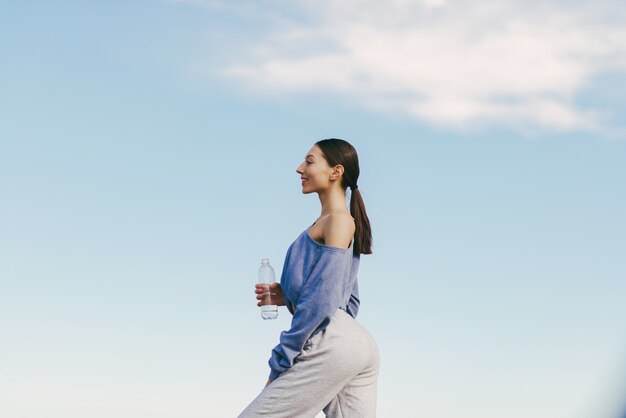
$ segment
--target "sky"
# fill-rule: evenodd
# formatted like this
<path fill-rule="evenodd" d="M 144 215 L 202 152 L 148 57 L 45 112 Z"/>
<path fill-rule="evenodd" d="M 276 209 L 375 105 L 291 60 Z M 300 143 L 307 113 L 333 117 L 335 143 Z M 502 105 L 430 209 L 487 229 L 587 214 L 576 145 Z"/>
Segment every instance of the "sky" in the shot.
<path fill-rule="evenodd" d="M 291 315 L 282 307 L 276 321 L 262 321 L 253 290 L 261 258 L 268 257 L 279 275 L 288 245 L 321 214 L 316 195 L 302 195 L 297 167 L 316 140 L 333 137 L 349 140 L 359 152 L 361 175 L 358 182 L 373 229 L 373 255 L 362 256 L 359 274 L 361 305 L 358 320 L 374 334 L 381 353 L 378 417 L 454 418 L 623 418 L 626 411 L 626 220 L 626 5 L 616 1 L 405 1 L 301 1 L 139 0 L 122 2 L 34 1 L 0 3 L 0 416 L 10 418 L 183 418 L 236 416 L 261 391 L 269 372 L 267 361 Z"/>

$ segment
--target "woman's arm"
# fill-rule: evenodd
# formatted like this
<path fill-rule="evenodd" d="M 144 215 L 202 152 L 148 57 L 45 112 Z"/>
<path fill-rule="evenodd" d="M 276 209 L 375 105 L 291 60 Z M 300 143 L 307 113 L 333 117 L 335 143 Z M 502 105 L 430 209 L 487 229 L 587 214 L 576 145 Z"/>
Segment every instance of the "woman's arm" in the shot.
<path fill-rule="evenodd" d="M 337 213 L 335 214 L 331 214 L 323 230 L 325 235 L 324 239 L 327 245 L 343 248 L 348 248 L 352 239 L 354 239 L 355 226 L 353 218 L 344 213 Z M 358 283 L 355 281 L 354 286 L 345 311 L 354 318 L 357 316 L 360 304 L 358 289 Z"/>
<path fill-rule="evenodd" d="M 350 258 L 346 256 L 345 251 L 338 248 L 325 246 L 317 248 L 316 262 L 300 291 L 291 323 L 290 329 L 281 332 L 279 344 L 273 349 L 269 364 L 271 369 L 270 380 L 274 380 L 283 372 L 293 365 L 296 357 L 300 354 L 306 342 L 317 330 L 325 327 L 342 303 L 345 283 L 342 279 L 348 271 Z"/>

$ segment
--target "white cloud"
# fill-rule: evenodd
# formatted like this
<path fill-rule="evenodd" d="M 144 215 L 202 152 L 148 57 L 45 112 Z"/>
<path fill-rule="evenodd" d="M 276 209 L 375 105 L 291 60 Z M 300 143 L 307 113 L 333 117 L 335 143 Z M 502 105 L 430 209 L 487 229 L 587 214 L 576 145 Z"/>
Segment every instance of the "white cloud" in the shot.
<path fill-rule="evenodd" d="M 435 0 L 407 1 L 305 0 L 297 2 L 272 1 L 240 3 L 230 11 L 267 20 L 270 27 L 247 42 L 239 52 L 239 58 L 220 69 L 220 73 L 263 93 L 326 92 L 377 111 L 404 114 L 429 123 L 460 127 L 476 124 L 492 123 L 535 126 L 557 130 L 600 130 L 611 109 L 589 108 L 579 101 L 580 93 L 590 88 L 593 78 L 608 72 L 624 72 L 626 64 L 626 8 L 617 2 L 597 1 L 590 5 L 574 1 L 566 3 L 501 1 L 484 2 Z M 192 0 L 211 7 L 225 2 Z"/>

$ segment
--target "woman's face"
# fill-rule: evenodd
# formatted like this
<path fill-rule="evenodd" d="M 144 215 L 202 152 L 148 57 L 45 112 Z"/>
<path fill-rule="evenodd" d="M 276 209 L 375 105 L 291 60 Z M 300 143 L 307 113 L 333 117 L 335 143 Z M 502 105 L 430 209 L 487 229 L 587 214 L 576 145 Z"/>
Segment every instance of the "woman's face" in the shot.
<path fill-rule="evenodd" d="M 330 178 L 333 171 L 324 157 L 320 148 L 316 144 L 308 152 L 303 163 L 295 170 L 300 174 L 302 186 L 302 192 L 306 194 L 319 191 L 330 187 Z"/>

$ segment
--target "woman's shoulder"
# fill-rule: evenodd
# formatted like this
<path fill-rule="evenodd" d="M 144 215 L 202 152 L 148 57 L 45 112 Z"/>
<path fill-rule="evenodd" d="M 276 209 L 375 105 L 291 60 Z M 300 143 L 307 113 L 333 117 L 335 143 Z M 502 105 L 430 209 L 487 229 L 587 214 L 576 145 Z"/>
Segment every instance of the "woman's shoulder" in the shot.
<path fill-rule="evenodd" d="M 353 217 L 349 213 L 337 211 L 329 214 L 322 226 L 322 232 L 325 245 L 342 248 L 348 248 L 354 236 L 355 230 L 355 225 Z"/>

